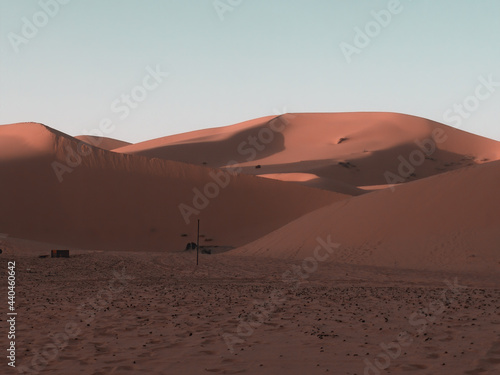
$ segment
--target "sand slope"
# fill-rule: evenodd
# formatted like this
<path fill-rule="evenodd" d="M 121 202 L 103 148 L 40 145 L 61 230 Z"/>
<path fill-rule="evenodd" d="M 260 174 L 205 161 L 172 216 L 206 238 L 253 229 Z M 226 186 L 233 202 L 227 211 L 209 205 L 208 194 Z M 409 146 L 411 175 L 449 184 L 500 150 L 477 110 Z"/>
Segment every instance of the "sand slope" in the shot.
<path fill-rule="evenodd" d="M 477 270 L 498 272 L 500 268 L 500 251 L 498 247 L 500 240 L 500 197 L 497 190 L 500 185 L 500 162 L 496 161 L 451 172 L 398 186 L 393 191 L 387 189 L 356 197 L 319 209 L 254 242 L 234 251 L 235 254 L 257 255 L 301 259 L 310 256 L 317 245 L 316 238 L 331 236 L 331 240 L 342 245 L 329 260 L 346 263 L 401 268 L 424 269 Z"/>
<path fill-rule="evenodd" d="M 90 145 L 104 149 L 111 150 L 131 145 L 131 143 L 127 142 L 106 137 L 96 136 L 84 135 L 76 136 L 75 139 L 82 141 Z"/>
<path fill-rule="evenodd" d="M 388 183 L 385 172 L 398 173 L 402 158 L 408 161 L 413 152 L 420 150 L 416 140 L 430 151 L 417 170 L 401 177 L 406 182 L 438 174 L 465 166 L 500 159 L 500 143 L 421 118 L 396 113 L 302 113 L 263 118 L 232 126 L 183 134 L 178 136 L 167 137 L 119 148 L 117 152 L 130 153 L 217 167 L 223 167 L 231 160 L 237 161 L 246 174 L 260 175 L 346 193 L 350 190 L 353 195 L 363 193 L 357 186 L 383 185 Z M 429 142 L 437 130 L 441 143 L 434 142 L 435 152 Z M 311 177 L 305 180 L 303 174 Z"/>
<path fill-rule="evenodd" d="M 219 188 L 211 174 L 217 176 L 224 183 L 223 172 L 199 166 L 132 155 L 118 154 L 84 144 L 71 137 L 39 124 L 24 123 L 0 126 L 0 174 L 2 178 L 0 185 L 0 232 L 15 237 L 64 244 L 70 246 L 93 249 L 148 250 L 167 250 L 172 251 L 184 249 L 186 243 L 195 239 L 196 219 L 202 219 L 202 244 L 236 246 L 252 241 L 310 211 L 346 197 L 342 195 L 245 175 L 230 178 L 227 188 Z M 187 225 L 179 208 L 180 203 L 198 209 L 199 213 L 191 215 Z M 205 191 L 206 186 L 213 199 L 198 197 L 194 204 L 195 190 Z M 56 161 L 62 180 L 61 183 L 53 170 Z M 88 155 L 81 158 L 75 151 Z"/>

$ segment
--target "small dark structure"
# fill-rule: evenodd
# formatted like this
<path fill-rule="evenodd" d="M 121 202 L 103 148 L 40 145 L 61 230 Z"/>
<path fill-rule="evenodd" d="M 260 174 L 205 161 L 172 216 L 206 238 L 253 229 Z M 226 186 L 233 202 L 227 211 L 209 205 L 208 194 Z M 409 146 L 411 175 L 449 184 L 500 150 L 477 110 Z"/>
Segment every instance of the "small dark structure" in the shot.
<path fill-rule="evenodd" d="M 345 168 L 354 168 L 357 167 L 353 164 L 349 162 L 338 162 L 338 164 Z"/>
<path fill-rule="evenodd" d="M 201 247 L 201 254 L 206 254 L 210 255 L 212 254 L 212 250 L 210 249 L 208 249 Z"/>
<path fill-rule="evenodd" d="M 186 246 L 185 250 L 192 250 L 197 249 L 197 247 L 196 243 L 192 242 L 189 242 Z"/>
<path fill-rule="evenodd" d="M 68 258 L 70 257 L 69 252 L 69 250 L 51 250 L 51 257 L 54 258 Z"/>

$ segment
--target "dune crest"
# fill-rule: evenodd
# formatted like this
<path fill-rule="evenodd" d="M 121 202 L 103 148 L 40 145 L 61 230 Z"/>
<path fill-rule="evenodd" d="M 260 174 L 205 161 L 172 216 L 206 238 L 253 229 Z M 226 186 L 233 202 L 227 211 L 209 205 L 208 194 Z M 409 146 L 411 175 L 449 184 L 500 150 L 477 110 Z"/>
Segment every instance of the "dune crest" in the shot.
<path fill-rule="evenodd" d="M 131 145 L 131 143 L 127 142 L 106 137 L 98 136 L 84 135 L 76 136 L 75 139 L 82 141 L 93 146 L 101 148 L 107 150 L 113 150 L 119 148 L 125 147 Z"/>

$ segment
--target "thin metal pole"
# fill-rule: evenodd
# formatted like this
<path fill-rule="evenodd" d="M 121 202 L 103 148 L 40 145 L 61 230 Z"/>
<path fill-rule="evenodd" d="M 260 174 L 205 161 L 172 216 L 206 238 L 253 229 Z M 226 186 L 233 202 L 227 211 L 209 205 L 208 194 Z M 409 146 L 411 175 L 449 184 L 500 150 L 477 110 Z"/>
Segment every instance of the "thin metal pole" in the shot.
<path fill-rule="evenodd" d="M 197 259 L 196 263 L 198 266 L 199 260 L 199 233 L 200 225 L 200 221 L 198 218 L 198 222 L 197 239 Z"/>

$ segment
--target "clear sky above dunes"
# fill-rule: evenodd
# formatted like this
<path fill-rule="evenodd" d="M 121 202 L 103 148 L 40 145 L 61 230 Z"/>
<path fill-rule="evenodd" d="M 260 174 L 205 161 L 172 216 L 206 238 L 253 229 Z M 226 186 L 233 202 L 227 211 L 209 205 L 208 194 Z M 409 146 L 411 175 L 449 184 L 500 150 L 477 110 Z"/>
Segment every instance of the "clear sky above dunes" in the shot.
<path fill-rule="evenodd" d="M 92 133 L 101 126 L 106 136 L 133 142 L 203 128 L 227 125 L 258 117 L 286 112 L 391 111 L 426 117 L 500 141 L 500 0 L 401 0 L 399 7 L 396 0 L 215 0 L 60 0 L 59 10 L 53 4 L 58 0 L 0 0 L 0 124 L 35 120 L 72 135 Z M 371 35 L 365 48 L 361 36 L 355 44 L 356 28 Z M 340 46 L 343 42 L 358 49 L 348 59 Z M 378 22 L 372 12 L 382 12 Z M 455 104 L 465 105 L 461 111 Z"/>

